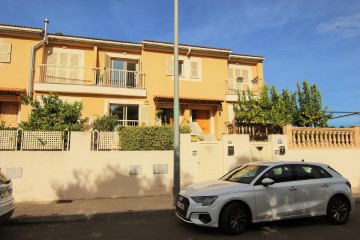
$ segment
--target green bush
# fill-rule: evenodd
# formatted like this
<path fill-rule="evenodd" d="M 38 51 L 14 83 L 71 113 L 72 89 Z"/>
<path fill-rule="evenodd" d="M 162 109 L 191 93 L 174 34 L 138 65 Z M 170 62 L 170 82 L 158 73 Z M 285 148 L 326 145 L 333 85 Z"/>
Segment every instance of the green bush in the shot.
<path fill-rule="evenodd" d="M 62 131 L 66 130 L 73 131 L 81 131 L 84 129 L 85 125 L 88 120 L 87 118 L 81 119 L 83 106 L 81 102 L 68 103 L 61 100 L 58 95 L 54 93 L 51 93 L 47 96 L 41 96 L 41 101 L 34 101 L 28 97 L 22 96 L 22 103 L 26 105 L 31 105 L 32 107 L 31 113 L 27 122 L 20 122 L 19 127 L 25 130 L 33 130 L 56 131 Z"/>
<path fill-rule="evenodd" d="M 106 115 L 99 117 L 98 117 L 92 122 L 91 127 L 100 131 L 114 131 L 114 130 L 118 124 L 118 116 L 109 114 L 111 115 Z"/>
<path fill-rule="evenodd" d="M 182 125 L 184 126 L 180 126 L 180 133 L 183 134 L 187 134 L 191 133 L 191 129 L 189 125 Z"/>
<path fill-rule="evenodd" d="M 165 125 L 167 126 L 153 126 L 147 127 L 149 126 L 133 127 L 123 127 L 117 130 L 120 137 L 120 146 L 122 150 L 132 151 L 147 150 L 173 150 L 173 145 L 174 135 L 173 126 Z"/>

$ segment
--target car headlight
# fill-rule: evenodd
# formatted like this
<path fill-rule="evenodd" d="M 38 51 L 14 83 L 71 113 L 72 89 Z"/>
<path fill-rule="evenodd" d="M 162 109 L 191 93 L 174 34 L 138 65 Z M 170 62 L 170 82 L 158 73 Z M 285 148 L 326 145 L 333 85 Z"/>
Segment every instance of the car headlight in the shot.
<path fill-rule="evenodd" d="M 202 203 L 202 206 L 209 206 L 219 197 L 217 196 L 199 196 L 195 197 L 190 197 L 197 203 Z"/>

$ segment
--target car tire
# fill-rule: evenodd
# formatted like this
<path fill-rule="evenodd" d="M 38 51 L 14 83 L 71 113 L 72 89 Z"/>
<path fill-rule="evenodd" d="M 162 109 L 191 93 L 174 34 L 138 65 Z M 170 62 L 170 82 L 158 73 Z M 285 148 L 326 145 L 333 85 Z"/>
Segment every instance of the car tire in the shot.
<path fill-rule="evenodd" d="M 229 234 L 236 235 L 241 233 L 245 231 L 250 221 L 250 214 L 248 210 L 245 206 L 244 204 L 237 202 L 233 202 L 226 206 L 225 207 L 222 212 L 220 216 L 220 225 L 223 231 Z"/>
<path fill-rule="evenodd" d="M 347 199 L 341 196 L 336 196 L 332 198 L 331 198 L 328 204 L 327 209 L 327 219 L 328 219 L 330 223 L 338 225 L 343 224 L 348 220 L 350 213 L 350 207 L 348 202 Z"/>

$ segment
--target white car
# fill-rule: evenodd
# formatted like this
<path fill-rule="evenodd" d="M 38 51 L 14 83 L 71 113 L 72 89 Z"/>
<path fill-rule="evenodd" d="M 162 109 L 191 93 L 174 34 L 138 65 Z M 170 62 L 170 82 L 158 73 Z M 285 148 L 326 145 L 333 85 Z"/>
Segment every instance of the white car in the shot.
<path fill-rule="evenodd" d="M 7 221 L 12 216 L 14 209 L 14 204 L 13 206 L 14 199 L 12 193 L 12 184 L 11 180 L 6 177 L 1 171 L 1 168 L 0 170 L 0 223 Z"/>
<path fill-rule="evenodd" d="M 228 234 L 238 234 L 244 231 L 249 223 L 254 223 L 268 221 L 325 215 L 332 224 L 343 224 L 348 220 L 350 212 L 354 208 L 355 200 L 349 181 L 342 176 L 328 165 L 317 163 L 295 162 L 264 162 L 260 163 L 249 163 L 233 170 L 217 180 L 191 185 L 180 191 L 177 199 L 176 216 L 187 222 L 210 227 L 220 227 Z"/>

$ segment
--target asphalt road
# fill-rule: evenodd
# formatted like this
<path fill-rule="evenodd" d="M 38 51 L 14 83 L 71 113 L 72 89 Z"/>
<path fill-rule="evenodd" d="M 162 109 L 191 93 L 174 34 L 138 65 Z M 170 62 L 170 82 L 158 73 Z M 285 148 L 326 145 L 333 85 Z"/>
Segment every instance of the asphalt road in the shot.
<path fill-rule="evenodd" d="M 282 239 L 301 240 L 305 239 L 314 240 L 335 240 L 360 239 L 360 208 L 359 203 L 354 211 L 353 210 L 349 221 L 344 225 L 338 226 L 330 225 L 325 218 L 320 217 L 268 223 L 254 224 L 244 234 L 237 236 L 230 236 L 226 235 L 218 229 L 206 228 L 196 226 L 188 224 L 182 222 L 174 216 L 163 215 L 159 217 L 153 217 L 145 219 L 122 220 L 110 221 L 77 221 L 54 223 L 7 225 L 0 226 L 0 240 L 34 239 L 39 240 L 58 240 L 63 239 L 70 240 L 74 239 L 78 240 L 85 239 L 105 239 L 109 240 L 114 239 L 169 239 L 173 240 L 178 239 L 184 240 L 207 239 L 244 239 L 248 240 L 263 239 L 269 240 L 274 239 L 278 240 Z"/>

